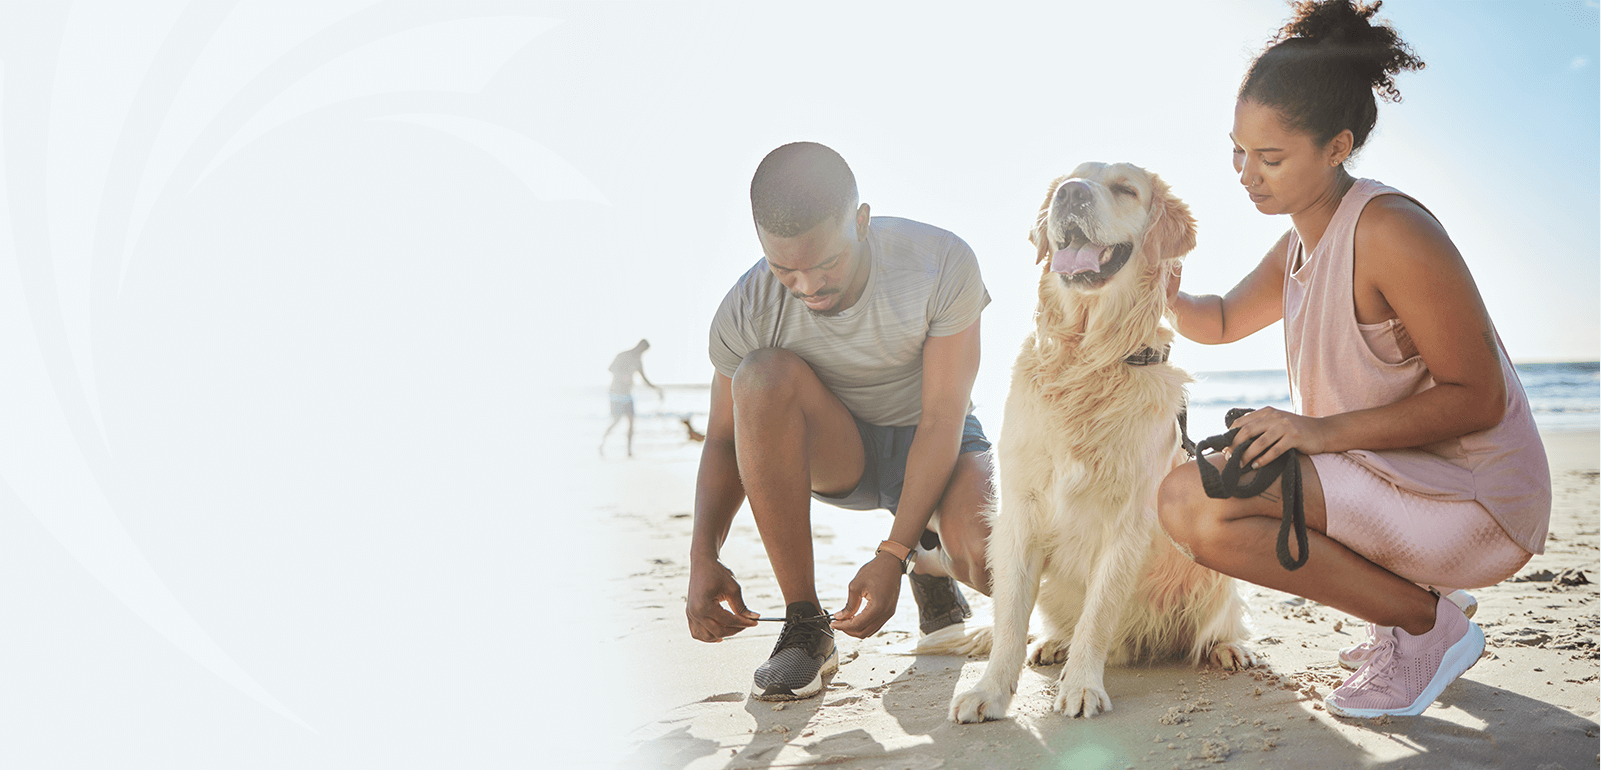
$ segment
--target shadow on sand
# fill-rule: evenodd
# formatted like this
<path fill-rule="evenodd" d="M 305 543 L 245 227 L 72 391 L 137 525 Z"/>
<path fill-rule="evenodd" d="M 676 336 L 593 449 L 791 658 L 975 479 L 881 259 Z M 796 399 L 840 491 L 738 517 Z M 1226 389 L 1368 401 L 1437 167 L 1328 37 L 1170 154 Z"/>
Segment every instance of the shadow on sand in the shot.
<path fill-rule="evenodd" d="M 954 725 L 946 717 L 949 702 L 961 683 L 964 659 L 944 656 L 874 657 L 874 666 L 890 660 L 905 668 L 875 685 L 862 687 L 835 677 L 821 697 L 778 705 L 727 692 L 674 710 L 645 735 L 622 768 L 648 770 L 826 767 L 896 770 L 1006 768 L 1108 770 L 1135 767 L 1202 767 L 1256 757 L 1252 765 L 1283 767 L 1471 768 L 1594 768 L 1598 752 L 1597 723 L 1545 703 L 1470 680 L 1459 680 L 1424 716 L 1352 721 L 1331 716 L 1299 690 L 1272 686 L 1271 669 L 1228 673 L 1177 665 L 1107 669 L 1106 682 L 1115 710 L 1092 719 L 1070 719 L 1050 711 L 1060 666 L 1026 669 L 1007 719 L 975 725 Z M 1445 709 L 1461 710 L 1450 720 L 1430 715 Z M 848 679 L 860 679 L 847 665 L 841 672 Z"/>

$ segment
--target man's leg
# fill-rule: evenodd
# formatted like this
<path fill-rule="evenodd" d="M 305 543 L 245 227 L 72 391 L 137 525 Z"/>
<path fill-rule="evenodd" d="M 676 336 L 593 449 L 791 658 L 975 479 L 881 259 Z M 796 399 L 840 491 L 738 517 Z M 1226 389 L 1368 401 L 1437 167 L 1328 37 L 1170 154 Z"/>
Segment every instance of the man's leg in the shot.
<path fill-rule="evenodd" d="M 863 474 L 865 454 L 853 416 L 803 360 L 789 351 L 767 347 L 748 354 L 734 375 L 732 388 L 738 466 L 751 509 L 786 605 L 806 600 L 821 608 L 815 585 L 810 513 L 811 491 L 839 495 L 853 490 Z"/>
<path fill-rule="evenodd" d="M 632 458 L 632 443 L 634 432 L 635 415 L 631 404 L 626 414 L 628 423 L 627 432 L 627 456 Z"/>
<path fill-rule="evenodd" d="M 948 575 L 986 595 L 990 594 L 990 574 L 987 564 L 986 545 L 990 532 L 989 506 L 993 497 L 993 467 L 990 452 L 968 452 L 960 455 L 929 528 L 939 534 L 943 559 L 918 559 L 912 572 L 919 574 Z"/>
<path fill-rule="evenodd" d="M 612 419 L 610 423 L 603 433 L 600 441 L 599 450 L 601 456 L 604 456 L 604 445 L 606 440 L 610 433 L 616 426 L 621 419 L 623 415 L 614 412 Z"/>

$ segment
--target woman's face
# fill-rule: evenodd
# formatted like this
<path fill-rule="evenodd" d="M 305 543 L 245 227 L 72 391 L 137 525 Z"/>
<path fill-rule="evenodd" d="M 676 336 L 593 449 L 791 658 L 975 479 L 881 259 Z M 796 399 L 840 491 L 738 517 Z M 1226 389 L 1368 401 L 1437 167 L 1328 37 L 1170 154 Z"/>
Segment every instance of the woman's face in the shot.
<path fill-rule="evenodd" d="M 1324 146 L 1318 146 L 1310 135 L 1286 130 L 1278 110 L 1247 99 L 1237 101 L 1233 126 L 1230 136 L 1233 142 L 1233 164 L 1248 195 L 1260 212 L 1267 214 L 1296 214 L 1333 195 L 1339 180 L 1343 175 L 1340 164 L 1349 153 L 1349 131 L 1343 132 Z"/>

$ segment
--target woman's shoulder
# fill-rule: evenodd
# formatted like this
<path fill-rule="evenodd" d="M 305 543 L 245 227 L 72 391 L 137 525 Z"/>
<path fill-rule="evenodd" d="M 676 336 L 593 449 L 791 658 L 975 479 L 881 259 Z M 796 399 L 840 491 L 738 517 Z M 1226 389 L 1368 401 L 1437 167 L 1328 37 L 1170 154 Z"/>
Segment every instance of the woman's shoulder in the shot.
<path fill-rule="evenodd" d="M 1430 211 L 1413 197 L 1392 188 L 1385 187 L 1377 191 L 1364 205 L 1356 224 L 1354 236 L 1357 250 L 1378 249 L 1406 254 L 1415 253 L 1420 247 L 1450 245 L 1450 240 L 1443 227 Z"/>
<path fill-rule="evenodd" d="M 1371 196 L 1364 206 L 1362 217 L 1366 218 L 1372 214 L 1377 213 L 1383 216 L 1397 214 L 1421 214 L 1432 219 L 1432 213 L 1415 198 L 1410 195 L 1392 187 L 1377 184 L 1371 191 Z"/>

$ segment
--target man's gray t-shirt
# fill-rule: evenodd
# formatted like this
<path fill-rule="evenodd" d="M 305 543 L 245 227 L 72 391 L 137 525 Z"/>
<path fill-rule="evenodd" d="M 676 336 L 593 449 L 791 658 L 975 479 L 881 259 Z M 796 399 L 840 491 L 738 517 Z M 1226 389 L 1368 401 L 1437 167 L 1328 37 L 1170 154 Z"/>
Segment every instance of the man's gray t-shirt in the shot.
<path fill-rule="evenodd" d="M 813 314 L 783 286 L 761 259 L 729 291 L 714 317 L 709 336 L 709 355 L 717 371 L 732 378 L 746 354 L 762 347 L 779 347 L 793 352 L 808 363 L 822 381 L 858 419 L 880 426 L 915 426 L 921 414 L 922 352 L 926 337 L 950 336 L 969 328 L 989 301 L 973 250 L 955 234 L 929 225 L 900 218 L 872 217 L 867 238 L 872 268 L 861 298 L 850 308 L 832 317 Z"/>

